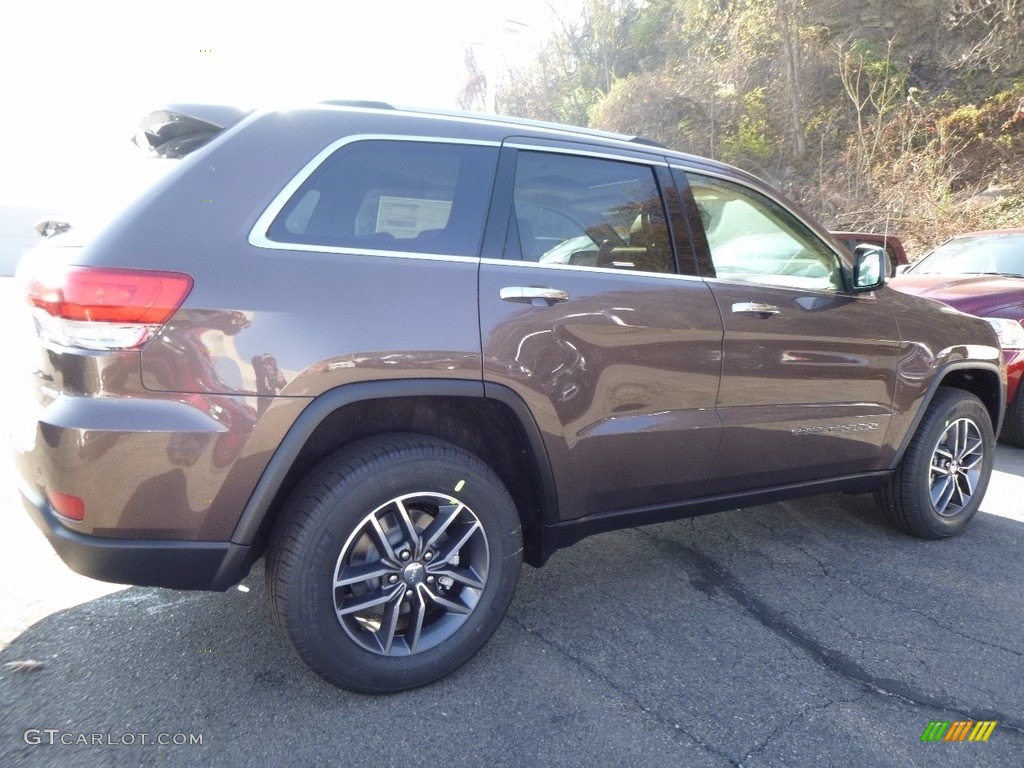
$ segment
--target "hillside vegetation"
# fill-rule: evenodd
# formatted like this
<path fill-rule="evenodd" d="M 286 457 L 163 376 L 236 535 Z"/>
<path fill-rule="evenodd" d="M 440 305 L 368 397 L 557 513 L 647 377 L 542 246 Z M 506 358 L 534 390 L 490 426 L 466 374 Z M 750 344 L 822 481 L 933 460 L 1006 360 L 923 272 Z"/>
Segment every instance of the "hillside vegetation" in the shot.
<path fill-rule="evenodd" d="M 526 71 L 510 73 L 497 88 L 496 109 L 503 113 L 647 136 L 675 148 L 737 164 L 776 185 L 834 228 L 885 231 L 901 236 L 915 256 L 955 233 L 977 228 L 1024 226 L 1024 2 L 1008 0 L 589 0 L 580 18 L 566 19 Z"/>

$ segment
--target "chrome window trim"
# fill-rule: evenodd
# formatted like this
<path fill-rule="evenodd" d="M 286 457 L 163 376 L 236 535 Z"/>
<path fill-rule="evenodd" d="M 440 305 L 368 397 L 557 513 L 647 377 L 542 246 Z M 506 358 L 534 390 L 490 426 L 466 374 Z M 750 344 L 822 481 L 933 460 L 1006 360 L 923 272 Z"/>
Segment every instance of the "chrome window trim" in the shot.
<path fill-rule="evenodd" d="M 498 266 L 510 266 L 516 268 L 539 268 L 548 270 L 565 271 L 573 273 L 585 272 L 601 274 L 610 274 L 622 277 L 649 277 L 676 280 L 684 280 L 696 282 L 707 282 L 700 276 L 675 273 L 668 273 L 633 270 L 552 263 L 493 258 L 488 257 L 479 260 L 481 265 Z"/>
<path fill-rule="evenodd" d="M 277 250 L 295 251 L 307 253 L 325 253 L 346 255 L 412 259 L 417 259 L 431 261 L 476 263 L 480 261 L 479 257 L 448 254 L 437 252 L 390 251 L 320 245 L 309 245 L 298 243 L 281 243 L 274 241 L 266 240 L 265 244 L 249 241 L 253 246 Z"/>
<path fill-rule="evenodd" d="M 818 296 L 834 298 L 838 296 L 848 299 L 858 299 L 877 300 L 878 289 L 870 291 L 853 293 L 834 289 L 820 289 L 781 285 L 774 283 L 751 281 L 746 281 L 727 278 L 721 278 L 716 276 L 701 278 L 709 285 L 719 284 L 738 287 L 747 287 L 753 289 L 765 289 L 790 291 L 800 294 L 809 294 Z"/>
<path fill-rule="evenodd" d="M 257 219 L 250 231 L 248 238 L 249 244 L 260 248 L 297 251 L 407 257 L 412 256 L 426 256 L 438 260 L 478 260 L 477 256 L 460 256 L 396 250 L 373 250 L 331 246 L 311 243 L 292 243 L 271 240 L 267 235 L 270 226 L 301 185 L 322 165 L 325 160 L 344 146 L 363 141 L 381 141 L 414 142 L 471 146 L 485 146 L 500 149 L 501 143 L 497 141 L 411 135 L 371 134 L 354 134 L 332 142 L 311 159 L 281 190 Z"/>
<path fill-rule="evenodd" d="M 572 155 L 629 163 L 649 167 L 671 167 L 665 159 L 649 158 L 639 158 L 582 149 L 555 147 L 518 143 L 523 138 L 518 136 L 515 140 L 505 142 L 502 147 L 525 151 Z"/>

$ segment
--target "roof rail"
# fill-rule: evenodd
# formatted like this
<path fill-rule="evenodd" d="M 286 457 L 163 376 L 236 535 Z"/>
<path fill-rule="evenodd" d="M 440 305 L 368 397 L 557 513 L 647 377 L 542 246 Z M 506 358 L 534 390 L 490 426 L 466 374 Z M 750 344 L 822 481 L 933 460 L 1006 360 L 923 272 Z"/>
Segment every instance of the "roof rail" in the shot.
<path fill-rule="evenodd" d="M 331 106 L 350 107 L 373 109 L 378 109 L 395 110 L 394 106 L 386 102 L 369 100 L 358 100 L 332 99 L 318 102 L 319 104 Z"/>
<path fill-rule="evenodd" d="M 321 105 L 389 110 L 452 117 L 468 117 L 478 121 L 522 126 L 528 128 L 553 128 L 563 132 L 606 139 L 614 139 L 644 146 L 670 151 L 669 147 L 661 143 L 642 136 L 630 136 L 597 129 L 559 124 L 538 120 L 505 115 L 419 107 L 398 107 L 382 101 L 362 100 L 331 99 L 317 102 Z"/>
<path fill-rule="evenodd" d="M 669 149 L 667 146 L 661 143 L 643 136 L 634 136 L 629 139 L 630 143 L 633 143 L 663 149 Z"/>

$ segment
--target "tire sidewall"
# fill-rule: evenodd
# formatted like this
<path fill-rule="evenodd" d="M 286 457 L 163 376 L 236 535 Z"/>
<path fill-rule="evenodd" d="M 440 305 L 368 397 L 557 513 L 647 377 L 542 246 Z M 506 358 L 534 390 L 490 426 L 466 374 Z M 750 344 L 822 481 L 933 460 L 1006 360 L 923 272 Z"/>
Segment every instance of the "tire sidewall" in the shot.
<path fill-rule="evenodd" d="M 925 426 L 921 441 L 922 446 L 921 459 L 911 479 L 923 522 L 937 538 L 945 538 L 960 532 L 977 513 L 988 485 L 994 461 L 995 441 L 988 412 L 974 396 L 955 398 L 938 410 Z M 930 493 L 931 471 L 931 460 L 948 426 L 963 418 L 969 419 L 981 434 L 983 442 L 983 462 L 979 482 L 968 504 L 956 514 L 948 516 L 940 515 L 932 504 Z"/>
<path fill-rule="evenodd" d="M 1014 395 L 1006 410 L 999 439 L 1004 442 L 1015 447 L 1024 448 L 1024 378 L 1018 385 Z"/>
<path fill-rule="evenodd" d="M 431 682 L 465 662 L 486 642 L 505 614 L 518 580 L 521 558 L 521 536 L 516 512 L 503 488 L 487 470 L 458 460 L 466 455 L 438 449 L 425 452 L 442 455 L 424 456 L 421 450 L 376 455 L 337 484 L 321 509 L 317 524 L 306 529 L 300 543 L 303 553 L 299 570 L 291 581 L 291 600 L 302 628 L 303 655 L 320 674 L 345 687 L 383 692 L 401 690 Z M 333 581 L 338 558 L 354 530 L 368 514 L 390 500 L 411 493 L 443 493 L 466 505 L 478 517 L 487 539 L 489 555 L 488 577 L 480 599 L 462 626 L 452 636 L 433 648 L 408 656 L 385 656 L 368 651 L 352 640 L 338 621 L 334 607 Z M 464 484 L 458 493 L 454 490 L 461 480 Z"/>

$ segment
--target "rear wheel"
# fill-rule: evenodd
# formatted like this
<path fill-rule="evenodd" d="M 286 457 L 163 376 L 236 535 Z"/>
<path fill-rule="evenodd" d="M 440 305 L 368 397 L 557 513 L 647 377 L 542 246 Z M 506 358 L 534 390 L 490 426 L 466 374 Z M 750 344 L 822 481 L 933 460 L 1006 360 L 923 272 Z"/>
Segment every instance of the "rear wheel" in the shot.
<path fill-rule="evenodd" d="M 458 668 L 482 646 L 500 623 L 514 594 L 521 564 L 521 532 L 517 513 L 507 490 L 489 467 L 451 444 L 425 437 L 397 435 L 363 441 L 323 461 L 288 499 L 268 554 L 268 591 L 277 617 L 305 662 L 331 683 L 355 691 L 371 693 L 395 692 L 424 685 Z"/>
<path fill-rule="evenodd" d="M 958 534 L 977 512 L 989 482 L 993 464 L 995 440 L 989 414 L 978 398 L 962 389 L 940 388 L 927 410 L 896 471 L 879 493 L 880 502 L 890 521 L 898 528 L 926 539 L 938 539 Z"/>

